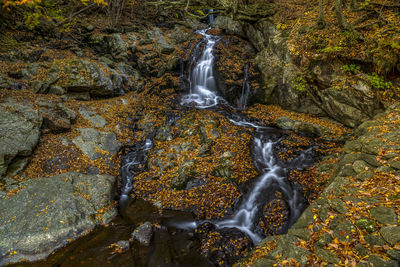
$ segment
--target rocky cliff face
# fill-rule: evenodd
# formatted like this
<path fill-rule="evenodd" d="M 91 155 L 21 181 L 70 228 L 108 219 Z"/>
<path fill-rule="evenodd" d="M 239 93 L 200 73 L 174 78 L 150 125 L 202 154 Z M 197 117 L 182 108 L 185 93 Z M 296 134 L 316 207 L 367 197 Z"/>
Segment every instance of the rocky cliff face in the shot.
<path fill-rule="evenodd" d="M 280 30 L 271 22 L 267 20 L 260 21 L 253 24 L 239 22 L 226 17 L 219 19 L 213 26 L 223 29 L 228 33 L 234 33 L 247 38 L 257 51 L 255 60 L 262 77 L 263 85 L 262 90 L 257 90 L 255 99 L 260 103 L 268 103 L 277 104 L 284 108 L 299 112 L 307 113 L 322 116 L 327 116 L 350 127 L 354 127 L 371 118 L 381 110 L 382 106 L 376 91 L 371 85 L 366 77 L 361 75 L 347 85 L 342 83 L 346 74 L 342 70 L 343 63 L 338 60 L 332 62 L 317 60 L 311 62 L 305 57 L 291 55 L 286 44 L 287 38 L 284 30 Z"/>

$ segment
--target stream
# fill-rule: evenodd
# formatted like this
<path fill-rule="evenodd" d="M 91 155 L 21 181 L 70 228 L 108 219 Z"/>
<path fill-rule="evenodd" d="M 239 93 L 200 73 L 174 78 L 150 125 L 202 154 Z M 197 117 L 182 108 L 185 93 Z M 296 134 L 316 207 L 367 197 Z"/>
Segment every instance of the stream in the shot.
<path fill-rule="evenodd" d="M 135 185 L 132 178 L 142 172 L 149 153 L 153 147 L 154 133 L 151 133 L 140 142 L 133 145 L 122 160 L 120 174 L 122 178 L 120 200 L 120 215 L 107 227 L 101 227 L 90 234 L 75 241 L 51 256 L 44 262 L 23 264 L 29 266 L 70 266 L 74 265 L 93 266 L 99 265 L 122 266 L 215 266 L 216 263 L 200 255 L 200 240 L 195 235 L 196 228 L 211 227 L 227 235 L 249 237 L 253 246 L 257 244 L 266 236 L 258 224 L 265 204 L 273 200 L 276 192 L 281 192 L 283 200 L 287 203 L 289 215 L 281 230 L 283 234 L 295 223 L 308 204 L 300 189 L 288 180 L 289 171 L 295 169 L 301 170 L 314 164 L 312 147 L 306 149 L 293 159 L 286 162 L 279 160 L 274 152 L 274 147 L 282 140 L 283 130 L 264 126 L 248 120 L 240 111 L 245 109 L 250 95 L 250 87 L 248 83 L 248 66 L 244 66 L 243 86 L 238 106 L 232 107 L 219 93 L 214 71 L 214 47 L 221 38 L 207 34 L 208 28 L 196 32 L 205 37 L 194 47 L 185 78 L 188 87 L 180 99 L 180 105 L 187 108 L 210 109 L 223 115 L 232 123 L 241 127 L 253 129 L 253 137 L 250 145 L 254 167 L 260 175 L 252 181 L 230 215 L 220 220 L 196 220 L 190 212 L 166 210 L 161 214 L 151 204 L 139 199 L 133 201 L 130 196 Z M 111 253 L 110 244 L 129 239 L 135 227 L 146 221 L 157 222 L 150 247 L 134 243 L 125 253 Z"/>

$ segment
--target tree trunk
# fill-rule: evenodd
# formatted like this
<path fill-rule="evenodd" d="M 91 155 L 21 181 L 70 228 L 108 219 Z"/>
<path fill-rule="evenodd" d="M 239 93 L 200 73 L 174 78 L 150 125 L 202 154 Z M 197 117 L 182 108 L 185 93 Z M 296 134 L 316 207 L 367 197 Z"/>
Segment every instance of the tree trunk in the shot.
<path fill-rule="evenodd" d="M 323 0 L 319 0 L 319 13 L 318 17 L 317 26 L 322 29 L 323 28 L 325 27 L 326 23 L 325 24 L 324 13 L 323 4 Z"/>
<path fill-rule="evenodd" d="M 335 10 L 338 21 L 339 27 L 343 30 L 350 28 L 346 21 L 344 15 L 342 5 L 342 1 L 340 0 L 335 0 Z"/>

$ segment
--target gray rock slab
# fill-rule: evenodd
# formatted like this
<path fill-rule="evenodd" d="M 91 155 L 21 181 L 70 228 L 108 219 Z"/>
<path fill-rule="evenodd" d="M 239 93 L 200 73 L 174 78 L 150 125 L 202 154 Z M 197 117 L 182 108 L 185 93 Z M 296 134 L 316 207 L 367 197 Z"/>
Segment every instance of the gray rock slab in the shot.
<path fill-rule="evenodd" d="M 16 156 L 27 156 L 31 155 L 33 150 L 39 141 L 40 129 L 42 123 L 42 119 L 37 110 L 33 109 L 31 106 L 19 103 L 10 100 L 6 102 L 0 103 L 0 177 L 6 173 L 8 166 Z"/>
<path fill-rule="evenodd" d="M 99 153 L 98 150 L 107 152 L 111 155 L 116 155 L 119 151 L 121 147 L 120 142 L 116 139 L 116 135 L 113 133 L 98 131 L 92 128 L 79 128 L 81 135 L 73 139 L 72 142 L 85 154 L 92 160 L 95 160 L 101 158 L 107 157 Z"/>
<path fill-rule="evenodd" d="M 85 175 L 77 173 L 68 173 L 49 178 L 37 178 L 21 183 L 22 188 L 16 195 L 0 200 L 0 207 L 0 261 L 0 265 L 24 260 L 31 261 L 46 257 L 56 249 L 63 246 L 102 223 L 108 223 L 117 213 L 116 208 L 112 208 L 103 214 L 99 216 L 99 210 L 112 204 L 114 199 L 116 178 L 108 175 Z"/>

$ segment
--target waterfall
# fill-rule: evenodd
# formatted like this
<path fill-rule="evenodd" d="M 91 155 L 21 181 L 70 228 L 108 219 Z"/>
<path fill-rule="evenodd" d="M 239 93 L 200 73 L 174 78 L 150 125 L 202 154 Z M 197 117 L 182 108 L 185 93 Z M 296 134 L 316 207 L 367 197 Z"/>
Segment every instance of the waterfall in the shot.
<path fill-rule="evenodd" d="M 209 13 L 208 20 L 208 24 L 211 25 L 214 21 L 215 17 L 213 13 L 211 13 L 215 11 L 212 9 L 211 9 L 207 12 Z"/>
<path fill-rule="evenodd" d="M 249 64 L 247 63 L 244 68 L 244 76 L 243 80 L 242 87 L 241 95 L 238 102 L 238 108 L 242 110 L 244 110 L 246 107 L 250 93 L 250 85 L 248 81 L 249 75 Z"/>
<path fill-rule="evenodd" d="M 215 45 L 218 40 L 218 37 L 205 33 L 210 29 L 205 29 L 196 32 L 203 35 L 204 39 L 196 46 L 196 49 L 200 49 L 202 43 L 206 44 L 199 60 L 193 64 L 194 66 L 191 70 L 189 76 L 189 84 L 190 90 L 189 94 L 183 96 L 181 100 L 181 105 L 188 106 L 194 106 L 200 108 L 210 108 L 226 101 L 223 98 L 217 95 L 217 84 L 214 73 L 214 59 L 213 50 Z"/>

